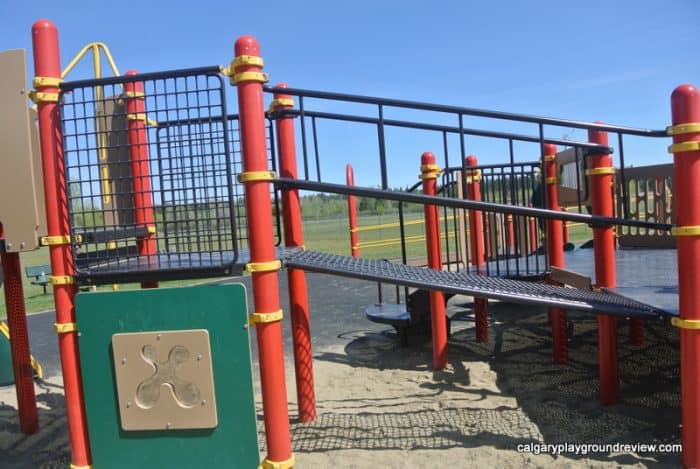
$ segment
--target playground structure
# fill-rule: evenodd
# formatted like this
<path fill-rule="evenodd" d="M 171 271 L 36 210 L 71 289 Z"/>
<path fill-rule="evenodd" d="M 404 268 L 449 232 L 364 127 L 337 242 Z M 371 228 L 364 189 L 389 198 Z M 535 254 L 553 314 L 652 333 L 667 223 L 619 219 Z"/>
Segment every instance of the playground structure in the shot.
<path fill-rule="evenodd" d="M 74 303 L 78 285 L 138 282 L 153 288 L 160 280 L 234 275 L 245 270 L 252 274 L 255 311 L 250 316 L 258 341 L 267 453 L 263 468 L 293 467 L 286 397 L 277 271 L 284 266 L 288 274 L 298 402 L 301 421 L 315 418 L 309 315 L 304 271 L 316 271 L 431 290 L 434 369 L 444 368 L 447 356 L 443 292 L 549 306 L 555 362 L 566 362 L 566 308 L 598 313 L 601 402 L 609 405 L 618 399 L 616 343 L 618 317 L 630 317 L 638 335 L 641 318 L 656 320 L 670 317 L 681 330 L 682 389 L 684 465 L 693 466 L 700 462 L 698 427 L 697 336 L 698 322 L 695 263 L 700 221 L 692 204 L 677 205 L 675 227 L 666 220 L 629 217 L 648 210 L 629 210 L 622 141 L 631 136 L 650 138 L 673 136 L 675 200 L 697 200 L 695 159 L 700 158 L 700 93 L 688 84 L 678 88 L 672 96 L 672 127 L 657 131 L 289 88 L 285 86 L 266 87 L 259 47 L 252 37 L 238 39 L 235 59 L 224 73 L 238 89 L 238 116 L 228 115 L 222 69 L 213 67 L 66 82 L 60 80 L 57 31 L 49 21 L 34 24 L 35 81 L 47 217 L 45 242 L 49 247 L 73 461 L 73 467 L 89 467 L 92 460 L 81 374 Z M 428 268 L 304 250 L 299 189 L 424 205 Z M 606 291 L 616 286 L 614 225 L 656 233 L 671 231 L 677 237 L 680 306 L 678 315 Z M 379 188 L 333 183 L 322 179 L 316 122 L 323 120 L 363 123 L 377 130 Z M 423 194 L 390 190 L 391 165 L 386 144 L 389 127 L 437 133 L 444 140 L 442 173 L 432 152 L 423 153 L 420 164 Z M 564 288 L 550 272 L 563 267 L 563 220 L 593 225 L 597 291 Z M 574 159 L 587 161 L 584 177 L 577 173 L 576 184 L 586 179 L 592 214 L 561 212 L 558 199 L 557 146 L 574 149 Z M 502 192 L 489 190 L 487 173 L 500 170 L 467 158 L 466 136 L 477 136 L 506 142 L 510 163 L 500 167 Z M 535 136 L 486 131 L 466 127 L 464 121 L 469 115 L 535 125 Z M 384 118 L 389 108 L 438 112 L 455 117 L 458 125 L 449 126 Z M 451 246 L 445 263 L 441 251 L 438 207 L 455 212 L 450 221 L 461 231 L 461 242 Z M 377 110 L 377 118 L 311 110 L 313 101 L 367 104 Z M 616 217 L 611 189 L 615 173 L 607 133 L 617 135 L 623 197 L 617 197 L 620 217 Z M 547 137 L 546 126 L 564 126 L 588 130 L 588 142 L 577 142 Z M 514 150 L 516 142 L 527 142 L 542 161 L 517 163 Z M 542 175 L 544 208 L 529 207 L 537 167 Z M 477 311 L 477 340 L 485 340 L 489 324 L 485 305 Z M 295 118 L 300 123 L 302 178 L 297 173 Z M 311 119 L 316 180 L 312 180 L 308 123 Z M 456 137 L 458 165 L 449 159 L 448 140 Z M 545 277 L 549 283 L 527 283 L 519 277 Z M 262 101 L 265 93 L 274 95 L 268 114 Z M 545 255 L 536 255 L 540 240 L 544 240 Z M 2 254 L 13 252 L 7 237 Z M 446 189 L 438 196 L 438 177 Z M 31 168 L 31 157 L 19 167 Z"/>

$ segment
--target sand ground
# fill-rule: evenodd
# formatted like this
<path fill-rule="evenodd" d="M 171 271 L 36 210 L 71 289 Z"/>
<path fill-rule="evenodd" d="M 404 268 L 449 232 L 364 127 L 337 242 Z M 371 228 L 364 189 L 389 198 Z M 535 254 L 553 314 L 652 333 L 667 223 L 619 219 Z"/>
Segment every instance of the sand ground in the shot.
<path fill-rule="evenodd" d="M 542 308 L 501 303 L 490 304 L 491 325 L 489 343 L 475 343 L 469 298 L 455 296 L 449 304 L 454 320 L 449 345 L 449 365 L 444 371 L 431 372 L 431 346 L 424 336 L 412 336 L 409 347 L 401 347 L 391 329 L 365 321 L 360 311 L 376 294 L 375 284 L 317 276 L 324 288 L 312 289 L 311 307 L 326 315 L 313 323 L 318 339 L 313 352 L 318 416 L 314 423 L 298 423 L 291 360 L 287 362 L 290 411 L 296 467 L 313 468 L 552 467 L 678 467 L 679 453 L 641 452 L 599 452 L 553 455 L 518 451 L 518 446 L 538 444 L 679 443 L 678 335 L 674 327 L 658 322 L 647 325 L 645 345 L 637 348 L 628 344 L 625 321 L 620 324 L 619 356 L 622 398 L 618 404 L 603 408 L 598 402 L 596 324 L 594 316 L 570 313 L 569 365 L 552 365 L 547 313 Z M 13 386 L 0 388 L 0 466 L 8 468 L 67 468 L 70 458 L 60 374 L 54 372 L 36 385 L 41 429 L 38 435 L 26 436 L 19 433 Z M 257 402 L 260 454 L 265 455 L 265 438 L 262 429 L 261 404 Z M 330 287 L 335 295 L 323 295 Z"/>

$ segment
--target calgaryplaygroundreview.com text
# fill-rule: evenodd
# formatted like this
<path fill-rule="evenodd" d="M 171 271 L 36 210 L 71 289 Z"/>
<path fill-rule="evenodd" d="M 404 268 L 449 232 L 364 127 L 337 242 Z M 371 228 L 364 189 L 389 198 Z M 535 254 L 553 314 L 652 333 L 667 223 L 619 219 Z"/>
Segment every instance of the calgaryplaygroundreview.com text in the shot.
<path fill-rule="evenodd" d="M 622 443 L 588 444 L 562 443 L 558 444 L 531 443 L 517 445 L 516 450 L 522 453 L 531 453 L 536 455 L 543 454 L 550 454 L 554 455 L 569 454 L 584 455 L 597 453 L 614 454 L 637 453 L 682 453 L 682 444 L 676 444 Z"/>

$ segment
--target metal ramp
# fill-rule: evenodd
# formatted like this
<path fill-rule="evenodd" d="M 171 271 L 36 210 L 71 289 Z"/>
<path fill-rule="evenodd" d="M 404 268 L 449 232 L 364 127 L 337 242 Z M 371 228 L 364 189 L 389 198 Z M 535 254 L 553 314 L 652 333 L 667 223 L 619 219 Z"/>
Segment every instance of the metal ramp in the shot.
<path fill-rule="evenodd" d="M 385 261 L 356 258 L 313 251 L 286 252 L 284 262 L 286 267 L 374 281 L 476 296 L 519 303 L 544 305 L 591 312 L 603 312 L 616 315 L 658 318 L 673 315 L 671 313 L 610 292 L 596 292 L 524 281 L 482 276 L 463 272 L 451 272 L 393 263 Z"/>

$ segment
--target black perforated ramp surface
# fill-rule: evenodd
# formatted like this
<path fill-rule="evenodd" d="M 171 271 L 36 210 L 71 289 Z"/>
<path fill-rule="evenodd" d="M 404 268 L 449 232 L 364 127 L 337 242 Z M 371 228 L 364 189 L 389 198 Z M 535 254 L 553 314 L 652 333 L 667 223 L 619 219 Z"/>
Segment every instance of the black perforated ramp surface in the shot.
<path fill-rule="evenodd" d="M 451 272 L 398 264 L 380 260 L 361 259 L 312 251 L 302 251 L 288 254 L 284 259 L 286 266 L 303 270 L 377 281 L 381 282 L 476 296 L 519 303 L 534 304 L 541 304 L 585 311 L 597 311 L 628 316 L 658 317 L 671 315 L 671 313 L 638 302 L 622 296 L 604 292 L 594 292 L 530 282 L 482 276 L 460 272 Z"/>

